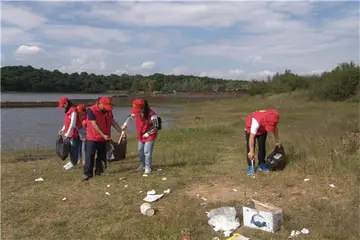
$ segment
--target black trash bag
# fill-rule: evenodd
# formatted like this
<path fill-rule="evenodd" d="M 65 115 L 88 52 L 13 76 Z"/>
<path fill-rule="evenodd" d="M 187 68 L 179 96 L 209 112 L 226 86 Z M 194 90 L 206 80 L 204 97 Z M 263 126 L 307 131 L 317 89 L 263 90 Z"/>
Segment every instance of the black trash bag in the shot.
<path fill-rule="evenodd" d="M 57 156 L 64 161 L 68 157 L 70 150 L 71 146 L 69 141 L 68 140 L 64 140 L 62 136 L 58 136 L 58 137 L 56 141 L 56 152 Z"/>
<path fill-rule="evenodd" d="M 119 144 L 119 142 L 114 142 L 112 139 L 107 145 L 107 160 L 110 164 L 110 162 L 120 161 L 126 159 L 127 141 L 126 135 L 124 135 L 121 140 Z"/>
<path fill-rule="evenodd" d="M 285 167 L 286 163 L 285 156 L 286 158 L 283 146 L 277 147 L 279 146 L 276 146 L 271 154 L 270 153 L 266 159 L 266 163 L 272 171 L 283 170 Z"/>

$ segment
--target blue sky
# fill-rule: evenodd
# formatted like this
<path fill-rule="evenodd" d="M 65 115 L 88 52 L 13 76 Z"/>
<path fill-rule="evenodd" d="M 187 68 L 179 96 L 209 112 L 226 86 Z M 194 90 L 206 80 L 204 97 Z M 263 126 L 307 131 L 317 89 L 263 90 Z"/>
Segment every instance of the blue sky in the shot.
<path fill-rule="evenodd" d="M 302 74 L 315 73 L 332 69 L 339 63 L 352 60 L 359 63 L 359 3 L 355 1 L 234 1 L 111 1 L 104 2 L 92 1 L 77 2 L 73 1 L 7 1 L 1 3 L 2 12 L 1 17 L 1 65 L 30 65 L 72 73 L 84 71 L 100 74 L 150 74 L 156 72 L 168 74 L 190 74 L 231 79 L 260 79 L 286 69 Z"/>

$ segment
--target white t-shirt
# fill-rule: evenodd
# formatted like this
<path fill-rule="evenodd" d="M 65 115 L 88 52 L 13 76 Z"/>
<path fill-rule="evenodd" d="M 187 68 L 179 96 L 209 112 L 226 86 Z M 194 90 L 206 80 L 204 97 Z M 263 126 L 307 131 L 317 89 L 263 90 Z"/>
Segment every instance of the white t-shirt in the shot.
<path fill-rule="evenodd" d="M 256 134 L 260 126 L 260 125 L 256 119 L 254 118 L 252 118 L 251 126 L 250 129 L 250 133 L 255 134 Z"/>

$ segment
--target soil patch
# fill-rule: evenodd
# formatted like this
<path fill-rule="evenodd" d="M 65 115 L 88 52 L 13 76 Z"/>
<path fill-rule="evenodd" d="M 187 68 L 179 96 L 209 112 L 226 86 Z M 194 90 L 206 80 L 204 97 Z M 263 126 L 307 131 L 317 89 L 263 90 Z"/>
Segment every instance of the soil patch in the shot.
<path fill-rule="evenodd" d="M 19 162 L 25 162 L 41 160 L 47 160 L 55 157 L 55 155 L 51 154 L 35 155 L 29 154 L 25 154 L 27 155 L 23 155 L 18 157 L 17 156 L 15 160 Z"/>

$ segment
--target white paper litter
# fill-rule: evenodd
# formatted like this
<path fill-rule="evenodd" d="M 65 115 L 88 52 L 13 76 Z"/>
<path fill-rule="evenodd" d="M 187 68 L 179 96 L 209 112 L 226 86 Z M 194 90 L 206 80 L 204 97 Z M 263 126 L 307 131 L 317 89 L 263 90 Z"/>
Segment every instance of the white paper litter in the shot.
<path fill-rule="evenodd" d="M 146 174 L 141 175 L 144 177 L 145 177 L 149 176 Z"/>
<path fill-rule="evenodd" d="M 157 171 L 162 171 L 162 169 L 157 169 Z"/>
<path fill-rule="evenodd" d="M 164 181 L 168 179 L 165 177 L 164 178 L 160 179 Z"/>
<path fill-rule="evenodd" d="M 305 182 L 310 180 L 311 179 L 305 178 L 304 180 Z"/>
<path fill-rule="evenodd" d="M 153 202 L 159 199 L 163 196 L 165 195 L 163 194 L 158 194 L 156 195 L 147 195 L 143 200 L 147 202 Z"/>
<path fill-rule="evenodd" d="M 61 200 L 64 201 L 68 199 L 65 197 Z"/>
<path fill-rule="evenodd" d="M 126 188 L 129 186 L 127 185 L 123 186 Z"/>
<path fill-rule="evenodd" d="M 233 207 L 222 207 L 220 208 L 214 209 L 207 213 L 208 218 L 210 218 L 208 222 L 208 224 L 214 227 L 214 231 L 222 231 L 226 237 L 230 236 L 232 232 L 240 226 L 240 222 L 238 218 L 236 218 L 236 209 Z"/>
<path fill-rule="evenodd" d="M 289 239 L 297 237 L 302 234 L 306 235 L 309 234 L 310 231 L 308 229 L 304 228 L 300 231 L 296 230 L 292 230 L 290 236 L 287 238 L 291 238 Z"/>
<path fill-rule="evenodd" d="M 234 188 L 233 191 L 235 192 L 239 191 L 238 190 Z"/>
<path fill-rule="evenodd" d="M 142 193 L 144 191 L 139 191 L 139 193 Z"/>
<path fill-rule="evenodd" d="M 328 185 L 333 188 L 335 188 L 335 185 L 333 184 Z"/>
<path fill-rule="evenodd" d="M 168 190 L 164 190 L 165 195 L 166 194 L 170 193 L 170 189 L 166 189 Z"/>
<path fill-rule="evenodd" d="M 207 199 L 203 197 L 201 198 L 203 201 L 207 201 Z"/>
<path fill-rule="evenodd" d="M 153 188 L 153 190 L 147 192 L 147 195 L 152 195 L 156 194 L 156 192 Z"/>
<path fill-rule="evenodd" d="M 110 186 L 111 185 L 107 185 L 108 189 Z"/>
<path fill-rule="evenodd" d="M 110 195 L 110 193 L 108 192 L 105 193 L 106 195 Z"/>
<path fill-rule="evenodd" d="M 44 181 L 44 179 L 42 178 L 39 178 L 35 179 L 35 182 Z"/>

